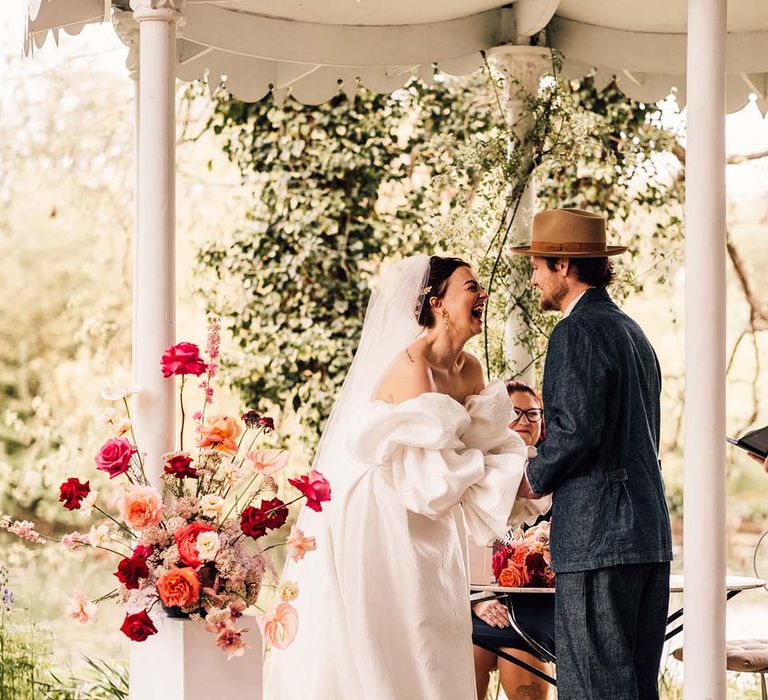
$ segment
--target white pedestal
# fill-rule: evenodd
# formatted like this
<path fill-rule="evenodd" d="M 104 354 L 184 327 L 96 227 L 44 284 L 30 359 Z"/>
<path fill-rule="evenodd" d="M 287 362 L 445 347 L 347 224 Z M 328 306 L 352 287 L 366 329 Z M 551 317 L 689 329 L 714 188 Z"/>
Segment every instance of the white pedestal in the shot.
<path fill-rule="evenodd" d="M 249 647 L 242 656 L 227 660 L 227 656 L 215 643 L 215 636 L 205 630 L 203 626 L 187 620 L 167 618 L 164 614 L 152 618 L 159 632 L 143 642 L 130 644 L 130 700 L 203 700 L 237 698 L 252 700 L 263 700 L 262 667 L 262 641 L 256 620 L 249 618 L 241 618 L 239 627 L 246 626 L 249 630 L 244 637 Z"/>

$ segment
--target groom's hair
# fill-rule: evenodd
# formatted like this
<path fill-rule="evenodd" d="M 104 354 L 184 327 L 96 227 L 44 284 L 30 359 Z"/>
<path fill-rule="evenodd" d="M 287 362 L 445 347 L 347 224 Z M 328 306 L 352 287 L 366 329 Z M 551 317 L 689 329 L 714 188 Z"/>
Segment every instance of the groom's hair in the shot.
<path fill-rule="evenodd" d="M 470 267 L 468 263 L 457 257 L 430 256 L 429 268 L 422 291 L 422 297 L 417 316 L 418 325 L 428 328 L 433 327 L 436 321 L 434 313 L 429 303 L 430 299 L 434 297 L 441 299 L 445 294 L 448 280 L 455 270 L 461 267 Z"/>
<path fill-rule="evenodd" d="M 594 287 L 607 287 L 615 280 L 615 274 L 612 262 L 608 257 L 600 257 L 596 258 L 569 258 L 570 265 L 579 281 Z M 556 263 L 558 258 L 546 257 L 547 267 L 552 271 L 556 271 Z"/>

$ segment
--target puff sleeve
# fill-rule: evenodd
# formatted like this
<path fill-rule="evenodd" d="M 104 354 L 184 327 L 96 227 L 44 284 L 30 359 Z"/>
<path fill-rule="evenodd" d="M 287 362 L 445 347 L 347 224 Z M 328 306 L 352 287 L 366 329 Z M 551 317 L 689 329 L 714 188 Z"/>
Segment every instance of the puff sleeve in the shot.
<path fill-rule="evenodd" d="M 434 519 L 461 504 L 468 530 L 477 543 L 486 544 L 496 536 L 503 534 L 523 472 L 525 461 L 525 448 L 518 436 L 506 428 L 509 418 L 502 413 L 498 390 L 492 388 L 469 400 L 466 408 L 447 395 L 428 393 L 396 405 L 375 401 L 362 419 L 358 432 L 350 443 L 350 449 L 357 462 L 391 469 L 392 483 L 399 501 L 407 510 Z M 504 393 L 508 413 L 512 410 Z"/>

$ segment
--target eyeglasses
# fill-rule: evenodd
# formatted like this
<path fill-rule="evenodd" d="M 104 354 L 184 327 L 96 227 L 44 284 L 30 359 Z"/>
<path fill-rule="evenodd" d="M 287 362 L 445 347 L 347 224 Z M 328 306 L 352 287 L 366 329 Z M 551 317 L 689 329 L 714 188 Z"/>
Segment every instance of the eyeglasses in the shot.
<path fill-rule="evenodd" d="M 525 410 L 514 407 L 515 418 L 512 422 L 513 424 L 519 422 L 524 415 L 529 423 L 535 423 L 540 421 L 543 415 L 543 410 L 538 408 L 533 408 Z"/>

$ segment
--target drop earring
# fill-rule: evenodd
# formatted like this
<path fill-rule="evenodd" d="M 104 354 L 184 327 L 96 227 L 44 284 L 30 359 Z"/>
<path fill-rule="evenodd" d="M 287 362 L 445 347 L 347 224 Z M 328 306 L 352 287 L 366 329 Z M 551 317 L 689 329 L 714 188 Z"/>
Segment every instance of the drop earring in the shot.
<path fill-rule="evenodd" d="M 443 309 L 441 314 L 443 323 L 446 329 L 450 328 L 449 327 L 449 315 L 446 309 Z"/>

